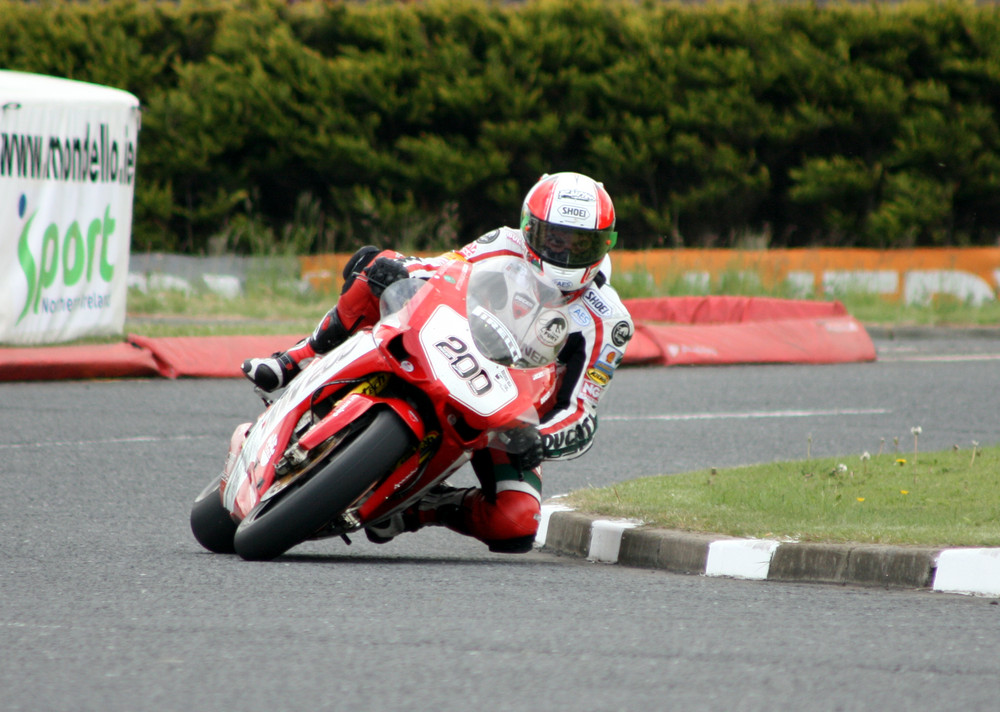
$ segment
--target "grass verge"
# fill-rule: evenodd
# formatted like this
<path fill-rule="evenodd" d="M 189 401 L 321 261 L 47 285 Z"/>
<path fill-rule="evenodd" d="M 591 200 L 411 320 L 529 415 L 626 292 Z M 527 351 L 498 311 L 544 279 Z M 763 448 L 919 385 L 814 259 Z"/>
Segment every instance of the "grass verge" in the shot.
<path fill-rule="evenodd" d="M 125 332 L 151 337 L 280 334 L 304 335 L 310 332 L 335 302 L 335 296 L 310 293 L 301 294 L 287 290 L 259 288 L 250 293 L 236 297 L 228 298 L 209 292 L 186 293 L 178 291 L 167 290 L 145 293 L 134 289 L 129 291 Z"/>
<path fill-rule="evenodd" d="M 935 452 L 815 459 L 635 479 L 607 487 L 576 491 L 567 496 L 567 503 L 580 511 L 604 516 L 631 518 L 664 528 L 747 537 L 819 542 L 846 542 L 933 546 L 1000 546 L 1000 447 L 974 448 Z"/>

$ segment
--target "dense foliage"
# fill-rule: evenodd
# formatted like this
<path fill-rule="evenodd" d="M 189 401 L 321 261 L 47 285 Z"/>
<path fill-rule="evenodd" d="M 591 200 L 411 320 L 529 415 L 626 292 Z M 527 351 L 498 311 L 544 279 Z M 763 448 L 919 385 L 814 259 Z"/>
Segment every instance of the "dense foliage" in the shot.
<path fill-rule="evenodd" d="M 616 200 L 624 248 L 747 244 L 891 246 L 993 244 L 1000 231 L 1000 11 L 995 5 L 922 3 L 854 5 L 769 2 L 694 5 L 623 0 L 532 0 L 522 3 L 452 0 L 403 3 L 313 1 L 20 3 L 0 0 L 0 66 L 127 88 L 143 101 L 134 233 L 135 248 L 198 252 L 221 247 L 249 251 L 347 250 L 371 240 L 413 249 L 452 246 L 496 225 L 516 222 L 522 194 L 541 173 L 574 168 L 604 180 Z"/>

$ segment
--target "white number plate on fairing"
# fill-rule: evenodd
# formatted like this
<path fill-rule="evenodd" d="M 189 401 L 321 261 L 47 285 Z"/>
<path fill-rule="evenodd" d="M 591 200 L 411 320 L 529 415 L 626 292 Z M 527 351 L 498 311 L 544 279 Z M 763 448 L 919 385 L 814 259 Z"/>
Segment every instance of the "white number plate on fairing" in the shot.
<path fill-rule="evenodd" d="M 445 385 L 453 398 L 477 414 L 489 417 L 514 401 L 517 395 L 517 390 L 506 368 L 485 358 L 476 348 L 466 319 L 449 307 L 442 305 L 435 310 L 420 332 L 420 341 L 435 377 Z"/>

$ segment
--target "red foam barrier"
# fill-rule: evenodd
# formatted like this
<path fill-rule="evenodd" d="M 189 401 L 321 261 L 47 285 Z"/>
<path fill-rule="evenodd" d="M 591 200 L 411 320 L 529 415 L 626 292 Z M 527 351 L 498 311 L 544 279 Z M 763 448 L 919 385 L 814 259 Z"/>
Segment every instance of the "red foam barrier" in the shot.
<path fill-rule="evenodd" d="M 130 342 L 149 351 L 161 375 L 168 378 L 193 377 L 225 378 L 242 376 L 240 366 L 245 358 L 268 355 L 276 351 L 286 349 L 295 344 L 302 336 L 238 336 L 149 338 L 130 334 Z"/>
<path fill-rule="evenodd" d="M 0 348 L 0 381 L 24 381 L 138 377 L 156 376 L 160 372 L 150 352 L 127 343 L 73 346 L 55 346 L 36 348 Z"/>
<path fill-rule="evenodd" d="M 206 377 L 221 378 L 242 376 L 240 365 L 245 358 L 269 354 L 294 344 L 302 336 L 242 336 L 149 338 L 130 334 L 127 343 L 94 345 L 0 348 L 0 381 L 64 380 L 161 376 L 169 378 L 190 377 Z"/>
<path fill-rule="evenodd" d="M 655 364 L 663 362 L 664 348 L 658 341 L 656 335 L 647 333 L 643 324 L 636 324 L 635 332 L 627 347 L 623 363 L 628 364 Z"/>
<path fill-rule="evenodd" d="M 628 349 L 625 362 L 654 363 L 662 365 L 712 365 L 758 363 L 804 363 L 813 364 L 870 361 L 876 358 L 874 346 L 863 327 L 851 317 L 832 320 L 780 320 L 739 324 L 658 326 L 642 325 L 636 330 L 658 346 L 659 353 L 642 361 Z"/>
<path fill-rule="evenodd" d="M 637 330 L 626 352 L 625 364 L 696 365 L 752 363 L 828 363 L 868 361 L 876 359 L 875 347 L 863 326 L 850 316 L 839 302 L 818 302 L 749 297 L 680 297 L 625 300 Z M 247 357 L 267 355 L 295 344 L 300 335 L 149 338 L 130 334 L 128 343 L 82 346 L 54 346 L 35 348 L 0 348 L 0 381 L 53 380 L 152 376 L 229 378 L 241 376 L 240 365 Z"/>
<path fill-rule="evenodd" d="M 624 300 L 625 305 L 635 322 L 666 322 L 688 324 L 733 323 L 774 320 L 828 318 L 848 315 L 847 309 L 838 301 L 821 302 L 760 297 L 730 296 L 686 296 L 661 298 L 643 298 Z"/>
<path fill-rule="evenodd" d="M 874 345 L 863 326 L 848 314 L 840 302 L 818 302 L 749 297 L 724 297 L 682 297 L 625 300 L 625 304 L 636 323 L 636 333 L 626 352 L 625 363 L 672 365 L 714 365 L 748 363 L 832 363 L 870 361 L 876 358 Z"/>

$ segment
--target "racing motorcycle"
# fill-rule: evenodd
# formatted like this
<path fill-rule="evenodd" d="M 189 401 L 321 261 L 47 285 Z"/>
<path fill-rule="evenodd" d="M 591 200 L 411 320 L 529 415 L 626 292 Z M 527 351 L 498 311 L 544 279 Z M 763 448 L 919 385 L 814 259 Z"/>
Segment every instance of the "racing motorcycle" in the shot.
<path fill-rule="evenodd" d="M 246 560 L 269 560 L 305 541 L 339 536 L 350 545 L 349 535 L 408 507 L 470 460 L 474 452 L 488 446 L 515 452 L 529 442 L 523 431 L 537 424 L 554 402 L 557 376 L 555 360 L 567 337 L 569 323 L 566 301 L 558 287 L 522 259 L 497 257 L 474 264 L 455 260 L 438 269 L 429 279 L 404 279 L 387 286 L 380 299 L 380 320 L 373 327 L 362 329 L 328 354 L 314 358 L 282 392 L 269 395 L 257 389 L 267 406 L 255 421 L 236 427 L 223 469 L 196 498 L 189 518 L 196 541 L 214 553 L 235 553 Z"/>

